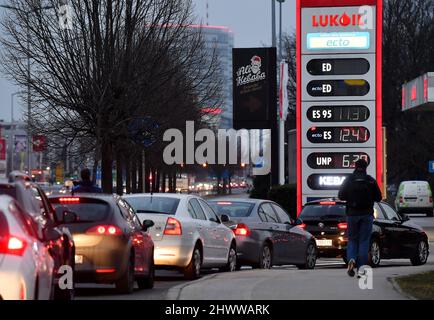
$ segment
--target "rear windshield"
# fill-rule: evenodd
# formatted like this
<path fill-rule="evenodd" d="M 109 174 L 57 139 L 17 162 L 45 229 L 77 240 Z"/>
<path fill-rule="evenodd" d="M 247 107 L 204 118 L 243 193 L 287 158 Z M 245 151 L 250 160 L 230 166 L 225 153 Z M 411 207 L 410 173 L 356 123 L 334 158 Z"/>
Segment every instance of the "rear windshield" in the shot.
<path fill-rule="evenodd" d="M 149 213 L 160 214 L 173 215 L 176 213 L 180 200 L 175 198 L 163 197 L 147 197 L 140 196 L 136 197 L 130 197 L 123 199 L 128 202 L 138 214 L 143 213 Z"/>
<path fill-rule="evenodd" d="M 304 207 L 300 215 L 301 219 L 305 218 L 328 217 L 332 218 L 337 217 L 341 217 L 346 215 L 346 206 L 344 205 L 309 205 Z"/>
<path fill-rule="evenodd" d="M 254 204 L 250 203 L 240 202 L 210 202 L 210 203 L 213 208 L 220 216 L 222 215 L 226 215 L 230 217 L 241 218 L 250 216 L 253 208 Z"/>
<path fill-rule="evenodd" d="M 15 187 L 14 187 L 10 185 L 4 185 L 0 184 L 0 195 L 7 195 L 15 199 L 17 198 L 16 190 Z"/>
<path fill-rule="evenodd" d="M 81 199 L 75 203 L 69 203 L 61 201 L 58 199 L 50 199 L 50 201 L 54 207 L 56 211 L 56 216 L 58 220 L 62 220 L 62 216 L 65 211 L 71 211 L 77 215 L 77 219 L 76 223 L 95 222 L 103 221 L 107 219 L 109 213 L 110 207 L 108 203 L 101 201 L 90 199 Z"/>

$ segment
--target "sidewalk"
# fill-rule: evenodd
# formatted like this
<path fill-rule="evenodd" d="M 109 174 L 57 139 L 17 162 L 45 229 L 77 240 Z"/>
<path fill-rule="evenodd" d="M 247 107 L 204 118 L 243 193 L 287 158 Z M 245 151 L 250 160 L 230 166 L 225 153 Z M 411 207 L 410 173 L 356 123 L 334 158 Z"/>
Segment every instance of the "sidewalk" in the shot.
<path fill-rule="evenodd" d="M 320 267 L 311 271 L 302 271 L 292 267 L 284 268 L 276 268 L 272 270 L 249 270 L 232 273 L 220 273 L 207 276 L 197 281 L 172 288 L 168 293 L 168 299 L 191 300 L 368 300 L 402 300 L 409 299 L 394 288 L 391 278 L 410 274 L 421 273 L 434 269 L 434 259 L 431 257 L 427 265 L 420 267 L 414 267 L 406 260 L 399 260 L 391 262 L 384 262 L 382 267 L 374 270 L 373 290 L 363 290 L 359 288 L 359 279 L 347 277 L 345 268 L 338 266 Z"/>

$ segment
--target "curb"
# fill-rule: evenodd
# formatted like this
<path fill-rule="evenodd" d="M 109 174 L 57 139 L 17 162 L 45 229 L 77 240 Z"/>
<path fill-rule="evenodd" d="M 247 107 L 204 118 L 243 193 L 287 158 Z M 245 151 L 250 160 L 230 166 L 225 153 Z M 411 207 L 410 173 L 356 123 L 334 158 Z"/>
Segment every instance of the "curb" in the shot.
<path fill-rule="evenodd" d="M 200 278 L 200 279 L 176 286 L 169 289 L 166 295 L 166 300 L 180 300 L 180 297 L 183 289 L 191 285 L 199 283 L 216 277 L 220 274 L 211 274 L 213 275 L 208 275 Z"/>
<path fill-rule="evenodd" d="M 388 280 L 392 285 L 394 290 L 404 297 L 409 300 L 419 300 L 417 299 L 411 295 L 403 291 L 397 282 L 396 279 L 400 277 L 396 277 L 394 278 L 388 278 Z"/>

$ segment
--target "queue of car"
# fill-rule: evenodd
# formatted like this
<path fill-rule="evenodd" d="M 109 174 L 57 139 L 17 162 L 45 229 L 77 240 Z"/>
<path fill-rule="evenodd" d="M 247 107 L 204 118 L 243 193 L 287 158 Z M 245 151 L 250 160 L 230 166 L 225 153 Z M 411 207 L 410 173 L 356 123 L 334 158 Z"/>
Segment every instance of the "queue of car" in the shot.
<path fill-rule="evenodd" d="M 62 267 L 67 266 L 73 273 L 74 283 L 91 283 L 114 284 L 118 293 L 127 294 L 133 292 L 136 282 L 139 289 L 151 289 L 154 285 L 155 269 L 180 270 L 188 280 L 198 279 L 203 269 L 218 269 L 225 272 L 234 272 L 245 266 L 266 269 L 281 265 L 294 265 L 300 269 L 315 269 L 317 258 L 324 257 L 341 258 L 346 262 L 345 254 L 347 244 L 345 203 L 335 199 L 319 200 L 306 204 L 296 221 L 278 204 L 268 200 L 240 199 L 206 201 L 198 196 L 190 194 L 134 194 L 121 196 L 106 194 L 47 194 L 36 184 L 19 174 L 14 174 L 10 182 L 0 183 L 0 299 L 74 299 L 74 286 L 61 290 L 59 284 Z M 370 265 L 378 267 L 382 259 L 408 258 L 414 266 L 426 264 L 429 254 L 428 239 L 423 229 L 411 222 L 403 213 L 399 214 L 386 203 L 375 203 L 375 219 L 370 250 Z"/>

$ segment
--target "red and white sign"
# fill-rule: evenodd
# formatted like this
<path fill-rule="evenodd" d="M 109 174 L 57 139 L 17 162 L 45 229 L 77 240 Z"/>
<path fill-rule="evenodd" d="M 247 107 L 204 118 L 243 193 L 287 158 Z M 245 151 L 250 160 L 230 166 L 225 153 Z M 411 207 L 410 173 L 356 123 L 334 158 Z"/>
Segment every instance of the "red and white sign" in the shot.
<path fill-rule="evenodd" d="M 7 148 L 6 140 L 2 138 L 0 140 L 0 161 L 2 160 L 6 160 L 6 146 Z"/>
<path fill-rule="evenodd" d="M 42 135 L 37 135 L 33 136 L 33 151 L 36 152 L 44 152 L 46 149 L 46 137 Z"/>

